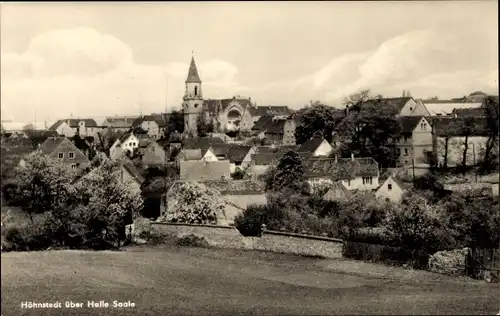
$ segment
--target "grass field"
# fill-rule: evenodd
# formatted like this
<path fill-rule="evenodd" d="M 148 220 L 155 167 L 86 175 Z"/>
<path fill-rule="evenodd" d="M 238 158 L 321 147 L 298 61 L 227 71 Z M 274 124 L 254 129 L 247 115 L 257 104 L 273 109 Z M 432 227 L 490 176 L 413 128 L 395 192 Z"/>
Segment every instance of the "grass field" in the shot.
<path fill-rule="evenodd" d="M 1 255 L 2 273 L 2 315 L 184 315 L 188 314 L 205 315 L 244 315 L 384 314 L 496 314 L 500 307 L 500 285 L 455 279 L 424 272 L 406 272 L 395 269 L 386 269 L 382 266 L 348 261 L 326 260 L 268 253 L 192 248 L 150 248 L 146 247 L 117 252 L 52 251 L 25 253 L 5 253 Z M 88 300 L 113 302 L 114 300 L 135 302 L 135 307 L 130 308 L 28 309 L 21 309 L 21 301 L 61 301 L 83 302 L 85 306 Z"/>

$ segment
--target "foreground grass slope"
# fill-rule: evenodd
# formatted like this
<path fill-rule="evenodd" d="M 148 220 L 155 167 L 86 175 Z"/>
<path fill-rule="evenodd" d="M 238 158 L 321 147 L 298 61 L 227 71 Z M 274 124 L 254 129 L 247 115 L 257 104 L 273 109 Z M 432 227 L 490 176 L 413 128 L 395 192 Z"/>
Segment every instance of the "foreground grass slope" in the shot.
<path fill-rule="evenodd" d="M 206 315 L 271 314 L 289 315 L 334 314 L 493 314 L 498 312 L 500 288 L 497 284 L 455 282 L 445 279 L 435 282 L 428 280 L 414 281 L 373 277 L 328 271 L 319 267 L 326 265 L 319 259 L 305 258 L 274 254 L 249 253 L 242 256 L 224 250 L 168 248 L 153 251 L 94 252 L 72 251 L 54 251 L 23 253 L 2 253 L 2 315 L 169 315 L 192 314 Z M 127 309 L 42 309 L 34 310 L 20 309 L 21 301 L 48 301 L 52 300 L 81 302 L 106 300 L 110 303 L 114 300 L 135 302 L 136 307 Z M 335 266 L 334 261 L 330 261 L 328 267 Z"/>

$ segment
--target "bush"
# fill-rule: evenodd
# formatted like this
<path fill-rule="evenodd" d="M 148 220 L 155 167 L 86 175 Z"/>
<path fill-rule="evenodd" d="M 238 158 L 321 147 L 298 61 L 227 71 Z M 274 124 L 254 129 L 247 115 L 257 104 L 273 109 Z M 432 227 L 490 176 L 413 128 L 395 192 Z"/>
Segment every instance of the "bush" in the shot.
<path fill-rule="evenodd" d="M 429 258 L 429 254 L 424 252 L 412 251 L 404 248 L 370 244 L 347 241 L 348 242 L 344 242 L 343 252 L 343 256 L 347 258 L 372 262 L 378 262 L 396 266 L 409 265 L 414 268 L 421 269 L 427 269 Z"/>
<path fill-rule="evenodd" d="M 28 251 L 43 250 L 52 246 L 53 242 L 49 234 L 47 234 L 45 223 L 37 221 L 36 223 L 19 226 L 12 226 L 2 229 L 2 242 L 2 251 Z"/>
<path fill-rule="evenodd" d="M 210 246 L 209 244 L 204 237 L 197 236 L 193 234 L 191 234 L 179 238 L 177 242 L 179 246 L 188 247 L 200 247 L 207 248 Z"/>

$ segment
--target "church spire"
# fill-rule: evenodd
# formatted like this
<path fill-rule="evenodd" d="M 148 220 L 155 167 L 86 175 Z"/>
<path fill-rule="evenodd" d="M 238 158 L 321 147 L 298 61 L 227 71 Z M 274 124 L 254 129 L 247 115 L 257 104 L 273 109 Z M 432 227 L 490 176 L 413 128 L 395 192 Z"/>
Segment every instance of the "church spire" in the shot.
<path fill-rule="evenodd" d="M 192 57 L 187 78 L 186 81 L 186 83 L 201 83 L 201 79 L 199 77 L 197 67 L 194 58 L 194 56 L 192 56 Z"/>

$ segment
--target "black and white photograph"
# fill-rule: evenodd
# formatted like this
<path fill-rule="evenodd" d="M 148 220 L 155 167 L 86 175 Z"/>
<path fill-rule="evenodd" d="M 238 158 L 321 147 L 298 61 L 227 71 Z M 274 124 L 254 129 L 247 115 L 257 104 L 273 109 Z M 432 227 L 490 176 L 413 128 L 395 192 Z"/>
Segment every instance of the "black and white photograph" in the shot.
<path fill-rule="evenodd" d="M 498 24 L 498 0 L 458 1 L 316 1 L 0 2 L 1 216 L 1 316 L 24 315 L 277 315 L 500 315 L 500 134 Z"/>

